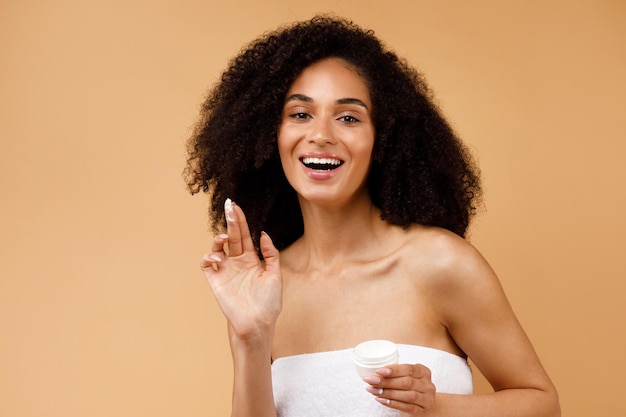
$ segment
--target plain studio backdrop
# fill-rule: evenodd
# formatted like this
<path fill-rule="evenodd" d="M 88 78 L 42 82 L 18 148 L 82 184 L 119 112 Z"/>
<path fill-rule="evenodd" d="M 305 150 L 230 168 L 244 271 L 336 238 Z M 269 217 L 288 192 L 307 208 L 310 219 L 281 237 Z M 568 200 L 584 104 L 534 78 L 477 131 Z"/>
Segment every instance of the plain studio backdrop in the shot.
<path fill-rule="evenodd" d="M 277 25 L 311 17 L 315 12 L 333 12 L 374 30 L 379 37 L 425 73 L 446 115 L 478 159 L 484 178 L 486 210 L 476 220 L 469 237 L 495 268 L 515 310 L 559 390 L 564 417 L 621 416 L 626 365 L 624 243 L 626 202 L 624 156 L 626 152 L 626 3 L 620 0 L 556 1 L 369 1 L 145 0 L 1 0 L 0 5 L 0 341 L 0 415 L 4 417 L 92 417 L 227 416 L 230 411 L 232 367 L 223 318 L 197 265 L 212 238 L 207 225 L 207 196 L 188 196 L 181 174 L 185 164 L 184 144 L 194 123 L 203 97 L 230 59 L 247 42 Z M 490 390 L 476 371 L 477 392 Z"/>

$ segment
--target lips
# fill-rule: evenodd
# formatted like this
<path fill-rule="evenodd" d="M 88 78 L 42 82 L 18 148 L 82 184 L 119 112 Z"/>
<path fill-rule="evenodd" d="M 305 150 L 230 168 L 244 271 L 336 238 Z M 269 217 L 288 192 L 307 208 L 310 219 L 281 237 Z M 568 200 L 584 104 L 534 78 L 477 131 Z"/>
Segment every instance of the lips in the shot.
<path fill-rule="evenodd" d="M 312 170 L 326 172 L 334 170 L 340 167 L 344 162 L 343 160 L 333 157 L 303 157 L 299 159 L 305 167 Z"/>

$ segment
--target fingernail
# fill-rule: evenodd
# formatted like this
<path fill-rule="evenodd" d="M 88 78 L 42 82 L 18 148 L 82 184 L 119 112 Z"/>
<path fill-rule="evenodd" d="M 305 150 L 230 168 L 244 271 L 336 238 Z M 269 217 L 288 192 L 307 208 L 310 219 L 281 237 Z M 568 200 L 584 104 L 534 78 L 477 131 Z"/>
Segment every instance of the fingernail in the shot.
<path fill-rule="evenodd" d="M 364 381 L 371 385 L 375 385 L 380 383 L 381 382 L 381 378 L 377 376 L 373 375 L 372 376 L 368 376 L 363 378 Z"/>
<path fill-rule="evenodd" d="M 385 405 L 389 405 L 391 401 L 392 400 L 388 399 L 378 397 L 374 399 L 379 402 Z"/>
<path fill-rule="evenodd" d="M 391 369 L 387 368 L 381 368 L 377 370 L 376 369 L 376 373 L 383 376 L 387 376 L 391 375 Z"/>
<path fill-rule="evenodd" d="M 210 256 L 209 254 L 209 259 L 215 262 L 222 262 L 222 260 L 219 256 L 215 254 L 211 254 Z"/>
<path fill-rule="evenodd" d="M 216 236 L 216 237 L 221 240 L 225 240 L 228 239 L 228 235 L 223 233 Z"/>
<path fill-rule="evenodd" d="M 383 389 L 381 388 L 377 388 L 369 386 L 365 389 L 370 393 L 376 395 L 382 395 L 383 393 Z"/>

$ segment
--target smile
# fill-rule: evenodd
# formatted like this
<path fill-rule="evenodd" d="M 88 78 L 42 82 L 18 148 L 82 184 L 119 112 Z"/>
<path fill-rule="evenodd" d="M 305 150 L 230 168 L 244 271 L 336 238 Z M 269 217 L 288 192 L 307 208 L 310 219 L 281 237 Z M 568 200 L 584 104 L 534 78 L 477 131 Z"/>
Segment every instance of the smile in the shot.
<path fill-rule="evenodd" d="M 334 158 L 329 158 L 309 157 L 305 157 L 300 159 L 301 161 L 307 168 L 318 171 L 331 171 L 341 166 L 345 162 L 341 160 Z"/>

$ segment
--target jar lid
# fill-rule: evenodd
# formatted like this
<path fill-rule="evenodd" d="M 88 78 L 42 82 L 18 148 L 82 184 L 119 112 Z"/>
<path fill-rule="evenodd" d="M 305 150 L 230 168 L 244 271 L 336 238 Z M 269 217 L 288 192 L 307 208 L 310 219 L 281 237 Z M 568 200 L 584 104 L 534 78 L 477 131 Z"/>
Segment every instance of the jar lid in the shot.
<path fill-rule="evenodd" d="M 395 357 L 398 353 L 396 344 L 390 341 L 384 340 L 369 340 L 358 345 L 354 348 L 353 353 L 355 361 L 357 361 L 363 364 L 379 364 Z"/>

